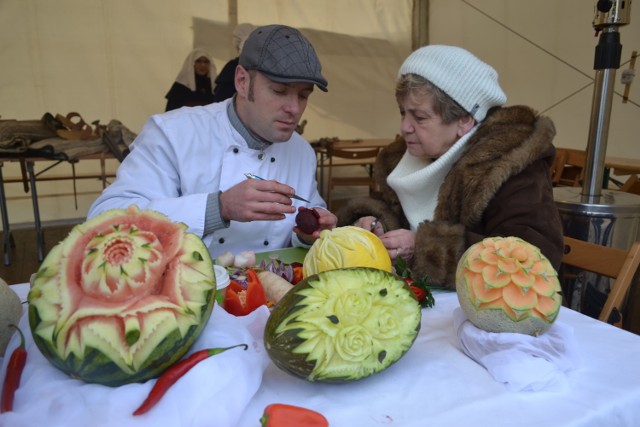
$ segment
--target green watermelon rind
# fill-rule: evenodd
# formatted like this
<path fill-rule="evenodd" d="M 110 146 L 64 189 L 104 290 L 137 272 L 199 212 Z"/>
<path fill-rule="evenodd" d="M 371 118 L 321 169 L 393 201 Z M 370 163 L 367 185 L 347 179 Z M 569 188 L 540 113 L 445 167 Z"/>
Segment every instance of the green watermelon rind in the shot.
<path fill-rule="evenodd" d="M 126 373 L 104 353 L 94 348 L 87 347 L 82 360 L 78 360 L 72 352 L 67 359 L 61 360 L 54 347 L 48 342 L 34 334 L 34 341 L 43 355 L 53 366 L 75 378 L 90 383 L 96 383 L 113 387 L 131 383 L 143 382 L 156 377 L 183 356 L 193 344 L 204 328 L 212 312 L 213 304 L 204 305 L 200 318 L 203 320 L 199 324 L 191 326 L 183 338 L 177 329 L 167 336 L 163 341 L 150 355 L 145 363 L 140 366 L 134 374 Z M 29 307 L 29 322 L 34 325 L 39 323 L 38 310 L 33 306 Z M 215 288 L 206 294 L 207 300 L 213 301 L 215 293 Z"/>
<path fill-rule="evenodd" d="M 115 386 L 144 381 L 158 376 L 187 352 L 201 333 L 208 321 L 214 306 L 216 290 L 216 280 L 212 261 L 207 248 L 199 237 L 186 231 L 187 225 L 180 223 L 173 223 L 163 214 L 153 211 L 142 211 L 132 207 L 126 210 L 110 210 L 74 228 L 68 238 L 57 244 L 48 254 L 34 278 L 29 296 L 28 316 L 33 339 L 43 356 L 55 367 L 75 378 L 91 383 Z M 169 249 L 175 261 L 185 267 L 173 278 L 180 281 L 175 290 L 178 300 L 159 298 L 157 308 L 176 309 L 175 317 L 163 315 L 166 320 L 153 329 L 146 331 L 158 337 L 154 340 L 138 342 L 136 353 L 122 353 L 114 359 L 89 343 L 85 343 L 80 347 L 74 344 L 73 350 L 66 349 L 67 344 L 59 339 L 74 321 L 64 304 L 69 295 L 57 284 L 63 277 L 59 257 L 66 257 L 71 244 L 70 239 L 85 239 L 91 235 L 102 236 L 92 228 L 97 225 L 105 229 L 103 223 L 112 223 L 117 232 L 119 217 L 135 217 L 143 225 L 157 226 L 159 240 L 172 239 L 171 233 L 181 235 L 179 248 L 174 245 Z M 91 322 L 96 343 L 107 348 L 116 340 L 113 335 L 100 333 L 100 323 Z M 135 340 L 136 330 L 124 330 L 124 341 Z M 128 309 L 128 316 L 137 313 L 146 317 L 144 305 L 142 311 Z M 49 320 L 45 323 L 39 310 L 43 310 Z M 185 302 L 185 306 L 176 306 L 177 301 Z M 147 342 L 158 343 L 150 348 Z M 127 359 L 122 359 L 122 354 L 127 355 Z M 130 362 L 123 362 L 133 356 Z M 165 335 L 157 336 L 158 331 Z M 61 314 L 64 319 L 57 318 Z"/>

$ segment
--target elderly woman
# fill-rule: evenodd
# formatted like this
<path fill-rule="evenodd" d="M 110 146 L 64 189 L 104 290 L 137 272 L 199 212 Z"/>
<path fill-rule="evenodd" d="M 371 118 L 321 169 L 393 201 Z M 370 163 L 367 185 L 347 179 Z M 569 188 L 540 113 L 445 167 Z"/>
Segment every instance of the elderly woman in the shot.
<path fill-rule="evenodd" d="M 556 152 L 551 142 L 556 132 L 552 121 L 525 106 L 504 107 L 506 97 L 499 85 L 496 71 L 463 48 L 433 45 L 421 48 L 411 54 L 400 67 L 396 95 L 401 117 L 401 138 L 385 148 L 376 161 L 374 172 L 380 191 L 370 197 L 350 200 L 337 214 L 340 226 L 352 224 L 373 230 L 381 239 L 392 258 L 403 257 L 416 276 L 428 275 L 431 284 L 455 287 L 455 270 L 462 253 L 470 246 L 488 236 L 517 236 L 539 247 L 556 268 L 560 265 L 563 249 L 561 220 L 554 202 L 549 170 Z"/>

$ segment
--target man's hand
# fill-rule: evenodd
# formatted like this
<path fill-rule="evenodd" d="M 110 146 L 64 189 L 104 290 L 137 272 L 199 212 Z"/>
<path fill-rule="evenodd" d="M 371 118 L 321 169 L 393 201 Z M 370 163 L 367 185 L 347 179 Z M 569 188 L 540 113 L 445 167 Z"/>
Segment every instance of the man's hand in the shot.
<path fill-rule="evenodd" d="M 289 186 L 273 180 L 245 180 L 220 194 L 220 207 L 223 220 L 233 220 L 241 222 L 246 222 L 260 220 L 281 220 L 285 218 L 285 214 L 292 214 L 296 211 L 290 198 L 294 194 L 294 189 Z"/>
<path fill-rule="evenodd" d="M 294 227 L 293 230 L 304 242 L 311 243 L 315 242 L 315 240 L 319 238 L 322 230 L 335 228 L 337 224 L 337 217 L 329 211 L 325 209 L 321 208 L 313 208 L 319 215 L 318 221 L 319 223 L 319 229 L 310 234 L 303 233 L 298 227 Z M 302 206 L 299 210 L 303 210 Z"/>

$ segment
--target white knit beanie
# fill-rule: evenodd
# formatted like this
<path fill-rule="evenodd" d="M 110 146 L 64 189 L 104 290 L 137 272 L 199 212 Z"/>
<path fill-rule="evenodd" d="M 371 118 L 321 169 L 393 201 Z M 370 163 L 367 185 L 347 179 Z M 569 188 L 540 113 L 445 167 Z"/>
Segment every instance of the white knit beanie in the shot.
<path fill-rule="evenodd" d="M 506 96 L 499 85 L 497 72 L 490 66 L 482 61 L 466 50 L 458 47 L 441 45 L 430 45 L 418 49 L 408 56 L 400 68 L 398 77 L 407 74 L 417 74 L 428 80 L 445 92 L 474 117 L 477 122 L 483 121 L 489 109 L 495 106 L 503 106 L 506 102 Z"/>

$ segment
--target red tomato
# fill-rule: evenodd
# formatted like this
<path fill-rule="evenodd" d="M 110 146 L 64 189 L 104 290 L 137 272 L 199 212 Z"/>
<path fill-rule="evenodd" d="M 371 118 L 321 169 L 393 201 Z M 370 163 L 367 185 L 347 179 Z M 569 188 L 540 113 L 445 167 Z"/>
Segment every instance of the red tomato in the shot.
<path fill-rule="evenodd" d="M 426 291 L 415 286 L 411 285 L 410 284 L 410 289 L 411 289 L 418 300 L 420 302 L 422 302 L 427 296 L 428 295 Z"/>
<path fill-rule="evenodd" d="M 294 268 L 293 266 L 293 270 L 294 276 L 293 274 L 292 284 L 296 284 L 300 282 L 303 278 L 303 270 L 302 266 L 295 266 Z"/>

